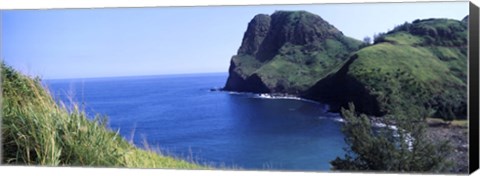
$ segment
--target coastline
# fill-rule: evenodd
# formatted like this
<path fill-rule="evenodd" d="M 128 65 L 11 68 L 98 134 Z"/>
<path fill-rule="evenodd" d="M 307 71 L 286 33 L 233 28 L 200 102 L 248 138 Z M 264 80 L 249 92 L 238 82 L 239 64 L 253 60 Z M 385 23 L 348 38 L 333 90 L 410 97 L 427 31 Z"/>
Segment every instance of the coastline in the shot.
<path fill-rule="evenodd" d="M 446 138 L 450 139 L 449 141 L 452 146 L 454 150 L 450 156 L 447 156 L 449 160 L 453 161 L 454 165 L 450 172 L 453 173 L 468 173 L 468 161 L 464 160 L 468 157 L 468 128 L 458 125 L 451 125 L 444 122 L 438 122 L 439 118 L 434 121 L 430 120 L 426 120 L 427 125 L 426 132 L 427 138 L 433 142 L 438 141 L 444 140 Z M 248 95 L 253 98 L 272 99 L 286 99 L 303 101 L 320 105 L 324 105 L 327 107 L 326 112 L 333 113 L 338 113 L 338 119 L 332 119 L 341 123 L 346 123 L 340 112 L 332 111 L 327 103 L 323 103 L 315 100 L 312 100 L 295 95 L 282 93 L 260 93 L 246 92 L 228 91 L 221 88 L 216 89 L 211 89 L 211 91 L 215 91 L 226 92 L 230 94 Z M 392 130 L 396 131 L 401 129 L 394 125 L 387 125 L 379 121 L 381 117 L 369 116 L 371 115 L 367 116 L 370 120 L 372 127 L 382 128 L 387 127 Z M 408 140 L 409 148 L 413 147 L 413 139 L 405 139 Z"/>
<path fill-rule="evenodd" d="M 329 112 L 338 113 L 338 112 L 331 111 L 330 106 L 328 103 L 321 102 L 296 95 L 292 94 L 282 93 L 262 93 L 246 92 L 242 92 L 226 90 L 223 88 L 211 88 L 210 91 L 213 92 L 217 92 L 215 91 L 221 92 L 225 92 L 229 94 L 247 95 L 252 96 L 252 98 L 274 99 L 280 99 L 297 100 L 311 103 L 321 105 L 325 105 L 328 113 Z"/>

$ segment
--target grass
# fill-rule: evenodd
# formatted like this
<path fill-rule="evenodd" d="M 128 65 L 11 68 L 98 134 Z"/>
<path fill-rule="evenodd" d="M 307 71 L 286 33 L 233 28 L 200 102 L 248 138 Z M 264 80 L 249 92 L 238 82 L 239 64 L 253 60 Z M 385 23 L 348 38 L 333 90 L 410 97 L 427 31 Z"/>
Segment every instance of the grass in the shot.
<path fill-rule="evenodd" d="M 378 102 L 382 108 L 388 110 L 388 106 L 406 106 L 412 104 L 419 106 L 425 106 L 435 111 L 434 117 L 457 118 L 466 118 L 467 87 L 466 80 L 467 76 L 466 37 L 466 27 L 460 21 L 440 19 L 429 19 L 427 20 L 419 20 L 411 24 L 407 23 L 387 33 L 382 41 L 374 45 L 362 49 L 354 53 L 359 57 L 350 65 L 348 74 L 359 81 L 373 94 L 386 100 Z"/>
<path fill-rule="evenodd" d="M 106 117 L 97 115 L 93 120 L 88 120 L 85 112 L 78 106 L 69 107 L 55 102 L 49 93 L 41 84 L 38 78 L 32 79 L 3 64 L 1 68 L 3 94 L 2 103 L 2 145 L 3 149 L 2 158 L 3 164 L 39 165 L 50 166 L 91 166 L 114 167 L 147 168 L 203 169 L 207 169 L 208 167 L 178 159 L 161 155 L 146 147 L 146 149 L 139 149 L 116 133 L 105 127 Z"/>
<path fill-rule="evenodd" d="M 403 31 L 402 32 L 398 32 L 387 36 L 385 38 L 386 41 L 391 42 L 395 44 L 406 45 L 414 45 L 419 44 L 424 42 L 424 39 L 421 37 L 415 36 Z"/>
<path fill-rule="evenodd" d="M 434 124 L 449 124 L 453 126 L 463 127 L 464 128 L 468 128 L 468 120 L 464 119 L 456 119 L 449 122 L 447 122 L 439 118 L 433 118 L 429 117 L 428 119 L 427 117 L 427 122 Z"/>
<path fill-rule="evenodd" d="M 318 81 L 339 68 L 344 61 L 348 58 L 349 53 L 347 48 L 354 44 L 345 45 L 340 41 L 332 39 L 327 39 L 322 43 L 312 44 L 309 46 L 303 46 L 287 43 L 280 49 L 278 54 L 269 61 L 263 63 L 250 56 L 234 57 L 233 61 L 236 65 L 235 71 L 245 78 L 255 73 L 259 75 L 264 83 L 270 88 L 278 92 L 296 93 L 305 91 Z M 342 38 L 349 42 L 355 42 L 346 38 Z"/>
<path fill-rule="evenodd" d="M 452 121 L 451 124 L 453 125 L 467 128 L 468 126 L 468 120 L 464 119 L 456 119 Z"/>
<path fill-rule="evenodd" d="M 253 57 L 249 55 L 239 55 L 232 57 L 232 63 L 236 65 L 235 70 L 235 72 L 239 73 L 240 76 L 245 79 L 249 76 L 253 74 L 257 69 L 261 67 L 262 63 Z"/>

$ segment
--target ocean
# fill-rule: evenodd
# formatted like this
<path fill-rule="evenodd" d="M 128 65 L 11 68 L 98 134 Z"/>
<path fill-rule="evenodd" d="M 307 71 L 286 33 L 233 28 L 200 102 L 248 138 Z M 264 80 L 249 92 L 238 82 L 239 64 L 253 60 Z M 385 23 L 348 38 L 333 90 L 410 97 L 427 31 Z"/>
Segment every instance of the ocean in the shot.
<path fill-rule="evenodd" d="M 218 168 L 256 170 L 286 170 L 309 171 L 325 171 L 330 169 L 329 162 L 338 156 L 343 157 L 345 153 L 343 148 L 347 146 L 344 141 L 344 136 L 341 131 L 341 119 L 337 113 L 327 112 L 328 106 L 324 104 L 292 98 L 276 98 L 253 94 L 218 91 L 211 91 L 212 88 L 218 88 L 224 86 L 228 73 L 171 75 L 80 79 L 45 80 L 44 82 L 58 101 L 62 101 L 68 104 L 71 100 L 84 107 L 91 118 L 95 114 L 100 114 L 108 116 L 108 127 L 115 131 L 119 131 L 120 135 L 140 147 L 148 147 L 166 155 L 193 161 Z"/>

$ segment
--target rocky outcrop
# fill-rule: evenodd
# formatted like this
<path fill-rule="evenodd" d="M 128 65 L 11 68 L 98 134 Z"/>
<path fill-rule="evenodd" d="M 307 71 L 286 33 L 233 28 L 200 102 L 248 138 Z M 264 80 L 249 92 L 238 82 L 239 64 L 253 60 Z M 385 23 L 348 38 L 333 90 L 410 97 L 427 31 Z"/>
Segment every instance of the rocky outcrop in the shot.
<path fill-rule="evenodd" d="M 339 66 L 347 58 L 349 53 L 357 49 L 360 44 L 359 41 L 346 37 L 337 29 L 317 15 L 302 11 L 278 11 L 270 16 L 262 14 L 256 15 L 250 22 L 242 40 L 242 44 L 237 53 L 237 55 L 233 56 L 229 70 L 229 77 L 224 88 L 225 90 L 234 91 L 263 92 L 273 92 L 297 94 L 306 90 L 322 77 L 326 76 L 326 73 Z M 294 80 L 305 80 L 301 84 Z"/>
<path fill-rule="evenodd" d="M 258 49 L 267 35 L 268 31 L 269 33 L 271 19 L 269 15 L 262 14 L 258 14 L 260 15 L 257 15 L 252 19 L 248 25 L 247 31 L 245 32 L 241 47 L 240 47 L 238 51 L 238 55 L 256 55 L 258 50 Z"/>

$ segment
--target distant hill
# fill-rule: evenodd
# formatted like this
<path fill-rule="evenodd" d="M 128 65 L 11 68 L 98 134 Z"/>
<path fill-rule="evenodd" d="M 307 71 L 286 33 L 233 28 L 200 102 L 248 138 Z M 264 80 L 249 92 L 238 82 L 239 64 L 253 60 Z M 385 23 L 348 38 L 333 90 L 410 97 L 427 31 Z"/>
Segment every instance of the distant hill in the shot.
<path fill-rule="evenodd" d="M 237 55 L 232 57 L 229 72 L 229 76 L 224 89 L 231 91 L 266 93 L 283 93 L 298 94 L 305 91 L 318 81 L 330 73 L 336 71 L 344 62 L 348 58 L 350 53 L 357 50 L 361 42 L 343 35 L 340 31 L 317 15 L 303 11 L 277 11 L 270 16 L 262 14 L 257 15 L 251 20 L 245 33 L 242 44 L 238 51 Z"/>
<path fill-rule="evenodd" d="M 376 37 L 374 45 L 363 48 L 353 54 L 345 65 L 337 72 L 320 81 L 307 92 L 304 96 L 333 104 L 336 109 L 352 101 L 360 111 L 376 115 L 382 115 L 389 112 L 390 108 L 405 108 L 411 105 L 422 106 L 430 108 L 435 112 L 433 116 L 444 117 L 466 117 L 467 99 L 467 22 L 447 19 L 427 19 L 418 20 L 398 26 L 394 30 Z"/>

